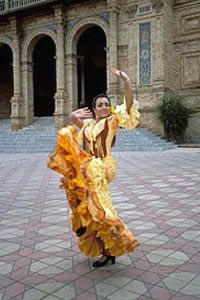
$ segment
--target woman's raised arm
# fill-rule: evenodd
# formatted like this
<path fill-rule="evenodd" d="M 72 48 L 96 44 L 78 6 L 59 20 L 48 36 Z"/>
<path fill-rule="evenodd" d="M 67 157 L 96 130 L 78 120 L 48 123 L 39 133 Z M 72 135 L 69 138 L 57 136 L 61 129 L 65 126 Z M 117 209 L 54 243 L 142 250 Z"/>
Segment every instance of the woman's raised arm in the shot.
<path fill-rule="evenodd" d="M 124 82 L 125 95 L 126 109 L 128 114 L 130 111 L 130 109 L 133 103 L 133 90 L 131 85 L 130 82 L 128 75 L 126 73 L 119 70 L 115 68 L 112 68 L 111 71 L 113 74 L 119 76 Z"/>

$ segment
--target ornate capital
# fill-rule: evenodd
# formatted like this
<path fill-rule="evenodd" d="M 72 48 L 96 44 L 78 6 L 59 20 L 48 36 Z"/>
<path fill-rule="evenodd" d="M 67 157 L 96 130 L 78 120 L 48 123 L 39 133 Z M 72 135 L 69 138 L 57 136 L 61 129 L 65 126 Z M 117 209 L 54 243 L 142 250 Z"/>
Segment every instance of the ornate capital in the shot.
<path fill-rule="evenodd" d="M 151 0 L 152 2 L 153 8 L 154 8 L 156 12 L 160 12 L 160 10 L 161 10 L 163 6 L 165 1 L 163 0 Z"/>
<path fill-rule="evenodd" d="M 108 8 L 109 11 L 117 13 L 119 12 L 121 5 L 120 5 L 118 0 L 107 0 Z"/>
<path fill-rule="evenodd" d="M 19 21 L 15 15 L 14 17 L 10 17 L 9 19 L 12 32 L 14 33 L 12 34 L 19 35 L 20 31 L 20 26 L 21 28 L 20 24 L 21 25 Z"/>
<path fill-rule="evenodd" d="M 64 11 L 65 9 L 63 5 L 61 4 L 62 5 L 57 5 L 53 7 L 54 11 L 55 18 L 57 19 L 58 23 L 63 24 L 65 23 Z"/>
<path fill-rule="evenodd" d="M 137 11 L 137 5 L 130 2 L 130 3 L 127 4 L 127 6 L 126 11 L 129 16 L 129 18 L 133 18 L 135 15 Z"/>

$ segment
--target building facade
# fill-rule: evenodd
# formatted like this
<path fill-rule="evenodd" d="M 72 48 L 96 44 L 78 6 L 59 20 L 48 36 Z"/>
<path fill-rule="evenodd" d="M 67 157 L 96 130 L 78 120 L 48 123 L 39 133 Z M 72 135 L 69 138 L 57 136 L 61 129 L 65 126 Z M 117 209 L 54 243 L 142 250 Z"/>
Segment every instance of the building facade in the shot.
<path fill-rule="evenodd" d="M 187 131 L 187 141 L 192 142 L 200 142 L 200 0 L 194 0 L 98 0 L 89 1 L 79 0 L 58 1 L 48 0 L 0 0 L 0 118 L 6 118 L 11 117 L 12 129 L 16 130 L 33 123 L 34 116 L 47 116 L 53 115 L 55 119 L 55 126 L 59 128 L 66 123 L 68 114 L 75 108 L 86 105 L 90 107 L 92 97 L 101 92 L 108 92 L 114 105 L 122 102 L 123 96 L 123 83 L 110 73 L 110 67 L 116 67 L 128 73 L 137 99 L 140 104 L 141 119 L 140 126 L 162 134 L 162 127 L 157 118 L 155 108 L 164 92 L 171 90 L 183 96 L 184 104 L 192 110 Z"/>

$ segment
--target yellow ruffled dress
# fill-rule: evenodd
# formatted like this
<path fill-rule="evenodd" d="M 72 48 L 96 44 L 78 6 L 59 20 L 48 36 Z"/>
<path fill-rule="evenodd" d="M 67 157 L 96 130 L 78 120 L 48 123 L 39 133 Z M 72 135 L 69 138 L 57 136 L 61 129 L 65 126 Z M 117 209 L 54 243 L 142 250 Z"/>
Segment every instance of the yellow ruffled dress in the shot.
<path fill-rule="evenodd" d="M 118 256 L 131 251 L 139 244 L 136 238 L 119 217 L 112 204 L 108 188 L 108 184 L 115 176 L 117 169 L 116 163 L 111 155 L 110 150 L 114 136 L 118 133 L 119 125 L 127 129 L 136 127 L 139 122 L 138 104 L 135 100 L 128 115 L 125 104 L 117 106 L 113 114 L 109 117 L 102 119 L 98 122 L 92 119 L 85 121 L 83 126 L 79 134 L 74 126 L 68 125 L 58 131 L 57 144 L 55 149 L 49 156 L 50 160 L 48 166 L 55 171 L 63 175 L 60 188 L 65 189 L 70 208 L 70 220 L 73 232 L 75 232 L 82 226 L 86 227 L 86 232 L 78 238 L 78 244 L 81 251 L 88 256 L 98 256 L 102 254 L 103 249 L 108 251 L 113 256 Z M 78 144 L 83 143 L 83 150 Z"/>

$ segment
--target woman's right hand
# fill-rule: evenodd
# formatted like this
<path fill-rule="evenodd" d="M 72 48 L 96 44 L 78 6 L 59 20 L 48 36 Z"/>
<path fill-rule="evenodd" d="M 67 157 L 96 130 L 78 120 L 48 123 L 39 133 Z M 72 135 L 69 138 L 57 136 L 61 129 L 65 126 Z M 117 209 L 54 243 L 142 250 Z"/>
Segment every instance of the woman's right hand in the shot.
<path fill-rule="evenodd" d="M 87 107 L 83 108 L 82 108 L 75 110 L 77 111 L 72 112 L 73 115 L 77 118 L 92 118 L 93 116 L 93 114 L 91 110 Z"/>
<path fill-rule="evenodd" d="M 80 128 L 82 128 L 83 124 L 83 120 L 81 119 L 88 118 L 93 118 L 93 114 L 91 110 L 87 107 L 83 108 L 81 108 L 76 110 L 71 113 L 70 112 L 69 119 L 70 123 L 73 124 L 77 125 Z"/>

